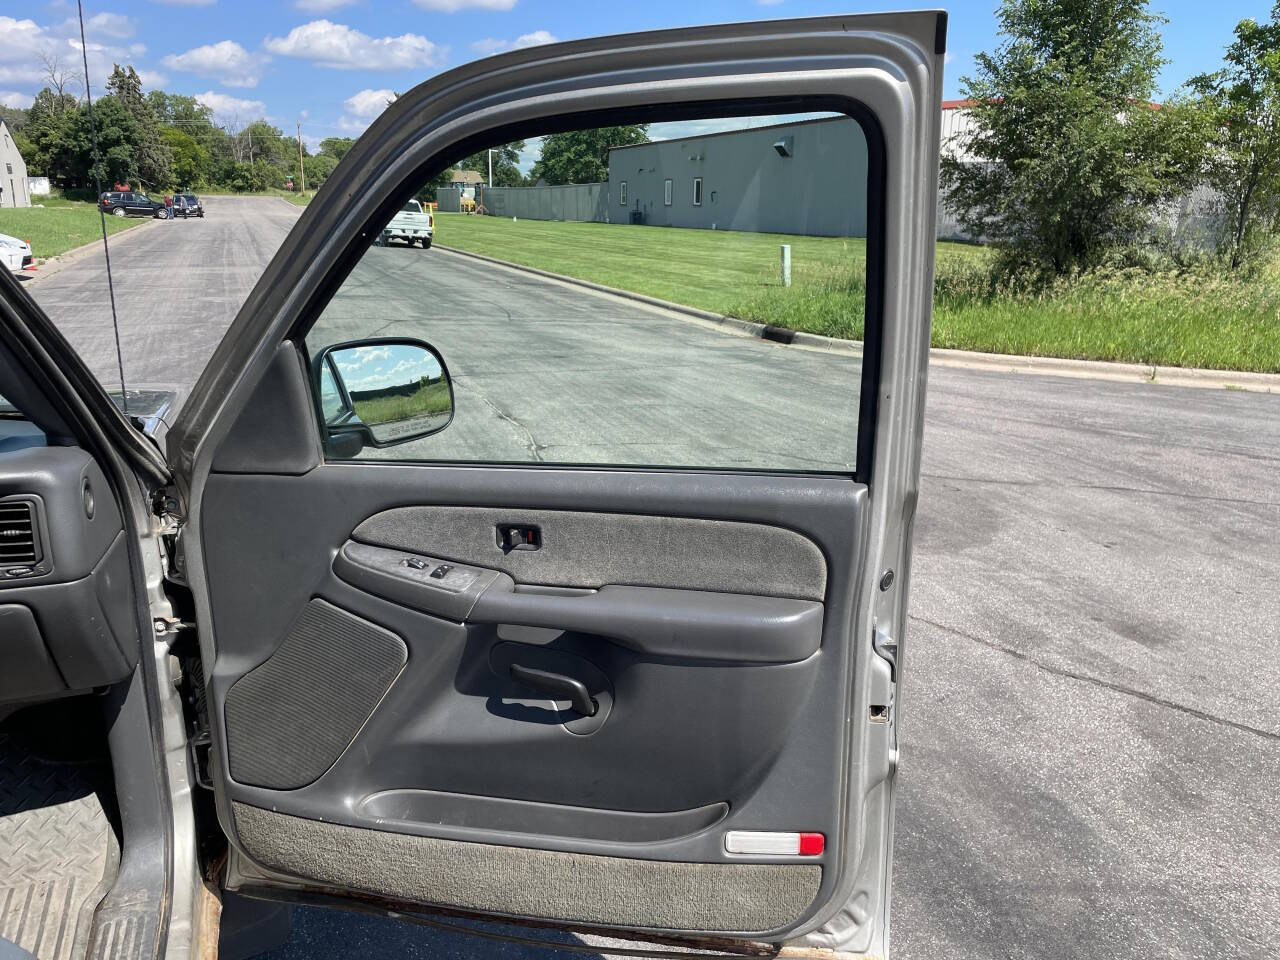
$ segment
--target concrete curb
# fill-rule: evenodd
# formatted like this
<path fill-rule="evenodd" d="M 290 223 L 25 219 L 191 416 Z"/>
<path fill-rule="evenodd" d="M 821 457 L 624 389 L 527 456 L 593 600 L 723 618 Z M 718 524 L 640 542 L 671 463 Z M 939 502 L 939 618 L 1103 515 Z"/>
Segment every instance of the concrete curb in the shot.
<path fill-rule="evenodd" d="M 34 284 L 85 258 L 102 249 L 102 238 L 100 236 L 95 240 L 57 255 L 38 265 L 37 272 L 26 275 L 25 285 Z M 141 234 L 165 221 L 152 218 L 138 225 L 109 236 L 109 245 L 114 248 L 128 237 Z"/>
<path fill-rule="evenodd" d="M 1206 389 L 1223 389 L 1265 393 L 1280 393 L 1280 374 L 1257 373 L 1059 358 L 984 353 L 931 347 L 930 364 L 939 367 L 1032 375 L 1128 382 Z M 446 246 L 436 242 L 432 247 L 442 251 L 654 307 L 666 313 L 741 334 L 810 350 L 861 357 L 863 343 L 773 327 L 722 315 L 649 296 Z"/>

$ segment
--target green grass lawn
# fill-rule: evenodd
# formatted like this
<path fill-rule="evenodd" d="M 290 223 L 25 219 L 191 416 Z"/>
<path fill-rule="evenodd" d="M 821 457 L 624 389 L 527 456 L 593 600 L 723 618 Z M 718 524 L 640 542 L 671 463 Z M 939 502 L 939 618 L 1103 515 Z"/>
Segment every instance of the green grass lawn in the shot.
<path fill-rule="evenodd" d="M 59 198 L 42 207 L 0 209 L 0 232 L 30 242 L 33 254 L 38 259 L 52 257 L 95 240 L 101 240 L 101 223 L 96 205 L 91 202 L 66 201 Z M 108 235 L 149 222 L 149 218 L 120 217 L 106 216 Z"/>
<path fill-rule="evenodd" d="M 1134 270 L 1091 275 L 1035 292 L 1019 291 L 991 283 L 988 250 L 973 245 L 939 242 L 932 345 L 975 351 L 1280 373 L 1280 270 L 1252 277 L 1216 275 L 1210 272 L 1149 274 Z M 441 244 L 753 321 L 852 340 L 862 338 L 865 241 L 855 238 L 827 238 L 607 224 L 522 220 L 437 213 L 436 240 Z M 793 286 L 784 289 L 779 280 L 779 244 L 791 243 Z"/>
<path fill-rule="evenodd" d="M 437 213 L 435 239 L 441 244 L 628 290 L 719 313 L 739 316 L 749 300 L 780 289 L 780 244 L 792 245 L 793 285 L 807 285 L 838 270 L 862 269 L 866 242 L 861 238 L 836 238 L 593 223 L 524 220 Z M 939 256 L 970 260 L 983 255 L 980 247 L 944 243 Z"/>

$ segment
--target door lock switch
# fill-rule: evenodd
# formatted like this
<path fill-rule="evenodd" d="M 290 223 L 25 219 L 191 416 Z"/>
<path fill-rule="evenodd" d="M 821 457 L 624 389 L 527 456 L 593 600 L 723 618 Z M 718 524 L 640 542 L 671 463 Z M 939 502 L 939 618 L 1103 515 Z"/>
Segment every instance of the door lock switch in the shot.
<path fill-rule="evenodd" d="M 431 578 L 438 579 L 444 579 L 453 568 L 450 564 L 441 564 L 434 569 L 429 575 Z"/>

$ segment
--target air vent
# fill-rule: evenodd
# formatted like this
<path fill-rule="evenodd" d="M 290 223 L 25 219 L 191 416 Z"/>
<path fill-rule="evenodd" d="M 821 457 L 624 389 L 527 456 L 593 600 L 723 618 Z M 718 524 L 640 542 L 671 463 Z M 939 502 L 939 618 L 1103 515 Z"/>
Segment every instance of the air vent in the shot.
<path fill-rule="evenodd" d="M 0 566 L 35 563 L 38 558 L 35 528 L 34 508 L 31 503 L 23 501 L 0 502 Z"/>

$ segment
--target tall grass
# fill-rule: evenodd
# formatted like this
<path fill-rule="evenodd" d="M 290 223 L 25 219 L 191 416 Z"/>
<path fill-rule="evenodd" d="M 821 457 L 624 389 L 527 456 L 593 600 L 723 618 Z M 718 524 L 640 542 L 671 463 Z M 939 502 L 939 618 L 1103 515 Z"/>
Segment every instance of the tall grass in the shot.
<path fill-rule="evenodd" d="M 452 403 L 448 381 L 439 380 L 424 385 L 411 394 L 375 396 L 364 399 L 353 397 L 353 406 L 356 414 L 365 424 L 373 425 L 426 416 L 438 415 L 448 412 Z"/>
<path fill-rule="evenodd" d="M 936 268 L 932 346 L 996 353 L 1280 373 L 1280 285 L 1274 272 L 1230 274 L 1205 266 L 1191 270 L 1108 269 L 1035 285 L 1005 277 L 991 264 L 940 257 Z M 796 278 L 790 290 L 777 285 L 734 304 L 728 312 L 743 319 L 835 337 L 861 339 L 866 282 L 861 270 L 824 268 Z"/>

